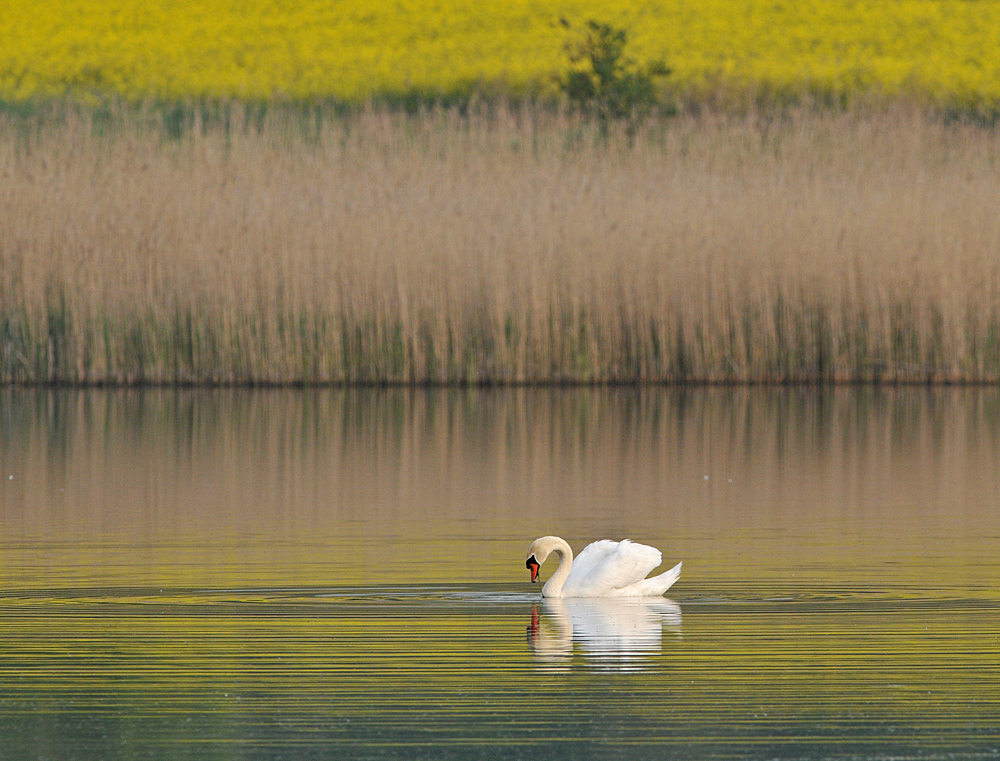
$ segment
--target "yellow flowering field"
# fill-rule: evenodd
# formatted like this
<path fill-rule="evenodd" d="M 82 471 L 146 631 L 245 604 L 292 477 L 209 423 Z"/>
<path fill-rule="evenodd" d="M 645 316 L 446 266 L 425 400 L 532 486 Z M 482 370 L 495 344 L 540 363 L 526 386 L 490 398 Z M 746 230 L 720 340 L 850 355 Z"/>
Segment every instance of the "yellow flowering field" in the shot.
<path fill-rule="evenodd" d="M 409 94 L 462 95 L 476 89 L 521 95 L 554 93 L 554 76 L 567 66 L 565 43 L 588 18 L 630 30 L 630 49 L 638 60 L 664 59 L 673 70 L 669 85 L 683 95 L 754 90 L 852 95 L 857 93 L 906 94 L 938 102 L 975 105 L 1000 103 L 1000 2 L 989 0 L 647 0 L 513 0 L 491 3 L 463 0 L 81 0 L 0 0 L 0 98 L 12 101 L 69 94 L 147 98 L 335 98 L 351 101 Z"/>

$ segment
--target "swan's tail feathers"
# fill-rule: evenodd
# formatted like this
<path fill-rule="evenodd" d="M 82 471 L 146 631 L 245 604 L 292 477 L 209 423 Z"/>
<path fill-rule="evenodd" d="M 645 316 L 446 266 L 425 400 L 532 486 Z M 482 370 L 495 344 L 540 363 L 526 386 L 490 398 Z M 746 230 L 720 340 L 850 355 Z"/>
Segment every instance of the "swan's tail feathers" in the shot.
<path fill-rule="evenodd" d="M 676 566 L 661 574 L 646 580 L 651 589 L 651 593 L 661 595 L 665 593 L 680 577 L 682 568 L 682 562 L 679 562 Z"/>

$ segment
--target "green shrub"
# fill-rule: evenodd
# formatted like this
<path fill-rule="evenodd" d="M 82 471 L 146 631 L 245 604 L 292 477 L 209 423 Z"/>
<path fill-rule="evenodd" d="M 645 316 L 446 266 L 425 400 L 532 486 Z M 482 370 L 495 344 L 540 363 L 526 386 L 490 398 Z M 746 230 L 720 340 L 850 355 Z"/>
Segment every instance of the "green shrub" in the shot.
<path fill-rule="evenodd" d="M 585 26 L 582 37 L 571 40 L 567 45 L 571 68 L 562 81 L 563 90 L 571 101 L 582 110 L 603 120 L 616 119 L 635 119 L 645 115 L 657 101 L 657 80 L 670 74 L 670 69 L 661 61 L 655 61 L 641 66 L 625 54 L 628 38 L 628 31 L 589 19 Z"/>

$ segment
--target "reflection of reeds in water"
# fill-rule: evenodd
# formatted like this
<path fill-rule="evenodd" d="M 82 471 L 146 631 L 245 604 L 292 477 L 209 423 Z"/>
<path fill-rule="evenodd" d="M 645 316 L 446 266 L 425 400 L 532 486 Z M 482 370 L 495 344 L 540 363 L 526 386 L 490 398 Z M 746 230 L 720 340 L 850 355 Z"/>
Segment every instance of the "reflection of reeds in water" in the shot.
<path fill-rule="evenodd" d="M 0 380 L 23 382 L 262 382 L 800 381 L 805 380 L 970 381 L 1000 378 L 1000 283 L 997 254 L 1000 249 L 1000 142 L 994 130 L 940 124 L 903 111 L 763 119 L 682 118 L 650 126 L 629 141 L 556 116 L 529 110 L 488 116 L 363 114 L 311 125 L 274 118 L 244 129 L 206 125 L 172 141 L 122 115 L 100 137 L 92 120 L 74 116 L 25 131 L 8 119 L 0 137 Z"/>
<path fill-rule="evenodd" d="M 500 582 L 537 595 L 524 567 L 524 553 L 532 538 L 559 530 L 577 550 L 596 538 L 631 538 L 661 548 L 667 565 L 685 561 L 677 600 L 711 578 L 760 595 L 814 582 L 823 588 L 905 581 L 927 594 L 944 579 L 962 578 L 985 595 L 1000 587 L 995 552 L 1000 523 L 995 497 L 1000 489 L 1000 389 L 927 389 L 582 388 L 578 389 L 200 390 L 0 390 L 0 588 L 119 586 L 241 587 L 267 585 Z"/>

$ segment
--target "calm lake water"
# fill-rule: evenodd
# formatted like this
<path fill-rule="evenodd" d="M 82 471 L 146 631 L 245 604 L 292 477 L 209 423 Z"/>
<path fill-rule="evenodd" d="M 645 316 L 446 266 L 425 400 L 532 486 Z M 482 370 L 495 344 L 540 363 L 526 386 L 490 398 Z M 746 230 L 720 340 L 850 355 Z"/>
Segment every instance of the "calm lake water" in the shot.
<path fill-rule="evenodd" d="M 745 389 L 0 391 L 0 759 L 260 758 L 443 759 L 543 758 L 930 759 L 1000 758 L 1000 391 L 992 389 Z M 666 600 L 542 602 L 523 564 L 530 540 L 549 532 L 565 537 L 577 551 L 592 539 L 629 537 L 661 548 L 665 565 L 684 560 L 684 572 Z"/>

